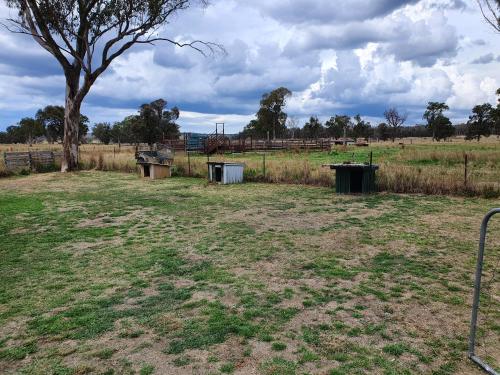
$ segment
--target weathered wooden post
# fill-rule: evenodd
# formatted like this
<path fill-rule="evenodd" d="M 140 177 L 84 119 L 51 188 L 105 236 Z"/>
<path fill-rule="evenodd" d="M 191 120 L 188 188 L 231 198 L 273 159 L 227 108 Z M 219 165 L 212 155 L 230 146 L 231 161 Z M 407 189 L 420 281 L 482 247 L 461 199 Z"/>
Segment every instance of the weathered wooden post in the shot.
<path fill-rule="evenodd" d="M 264 179 L 265 181 L 266 173 L 266 156 L 264 152 L 263 157 L 263 173 Z"/>
<path fill-rule="evenodd" d="M 29 170 L 33 170 L 32 157 L 31 151 L 29 151 L 28 154 L 28 166 Z"/>
<path fill-rule="evenodd" d="M 468 155 L 466 152 L 464 155 L 464 186 L 467 187 L 468 171 Z"/>

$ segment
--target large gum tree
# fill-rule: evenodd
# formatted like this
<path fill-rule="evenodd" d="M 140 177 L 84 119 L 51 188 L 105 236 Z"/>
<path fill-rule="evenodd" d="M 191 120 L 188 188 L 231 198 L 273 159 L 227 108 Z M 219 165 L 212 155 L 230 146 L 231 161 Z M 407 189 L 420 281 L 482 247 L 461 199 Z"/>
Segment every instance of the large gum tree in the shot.
<path fill-rule="evenodd" d="M 194 2 L 205 4 L 205 0 L 4 0 L 8 6 L 16 11 L 17 16 L 8 19 L 7 28 L 14 33 L 27 34 L 34 38 L 37 43 L 54 57 L 62 67 L 66 81 L 62 172 L 72 171 L 78 168 L 78 127 L 80 119 L 80 109 L 84 99 L 97 79 L 110 65 L 118 57 L 134 45 L 165 41 L 181 47 L 188 46 L 204 54 L 212 53 L 223 48 L 216 44 L 197 40 L 186 42 L 160 37 L 158 31 L 171 20 L 175 14 L 192 6 Z"/>

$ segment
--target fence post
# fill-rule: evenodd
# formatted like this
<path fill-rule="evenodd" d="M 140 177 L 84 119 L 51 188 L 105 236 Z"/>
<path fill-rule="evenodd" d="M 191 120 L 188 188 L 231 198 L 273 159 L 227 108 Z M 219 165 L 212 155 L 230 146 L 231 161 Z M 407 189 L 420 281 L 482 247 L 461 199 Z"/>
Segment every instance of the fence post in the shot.
<path fill-rule="evenodd" d="M 265 180 L 266 174 L 266 157 L 264 153 L 263 156 L 263 174 Z"/>
<path fill-rule="evenodd" d="M 28 167 L 31 171 L 32 169 L 32 157 L 31 152 L 28 152 Z"/>
<path fill-rule="evenodd" d="M 464 186 L 467 187 L 468 171 L 468 155 L 466 152 L 464 155 Z"/>
<path fill-rule="evenodd" d="M 190 158 L 190 154 L 191 153 L 187 152 L 188 160 L 188 176 L 191 176 L 191 167 Z"/>

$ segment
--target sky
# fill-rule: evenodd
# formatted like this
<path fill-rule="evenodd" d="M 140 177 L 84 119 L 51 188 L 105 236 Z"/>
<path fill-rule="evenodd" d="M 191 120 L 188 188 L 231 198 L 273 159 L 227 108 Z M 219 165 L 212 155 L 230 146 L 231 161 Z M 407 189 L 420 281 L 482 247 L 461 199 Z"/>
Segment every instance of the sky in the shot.
<path fill-rule="evenodd" d="M 141 104 L 162 98 L 168 101 L 168 106 L 178 106 L 182 112 L 179 121 L 182 132 L 213 132 L 216 122 L 225 122 L 227 133 L 237 133 L 255 116 L 262 94 L 282 85 L 293 92 L 285 111 L 302 124 L 311 116 L 318 116 L 323 122 L 335 114 L 360 115 L 374 125 L 382 121 L 384 110 L 391 106 L 408 115 L 407 125 L 422 123 L 422 115 L 428 101 L 446 102 L 450 108 L 448 115 L 455 124 L 466 121 L 474 105 L 486 102 L 496 103 L 495 90 L 500 87 L 500 35 L 485 23 L 474 0 L 212 0 L 208 7 L 195 6 L 178 14 L 158 34 L 175 40 L 186 41 L 199 39 L 223 44 L 226 53 L 205 57 L 190 48 L 179 48 L 167 43 L 134 47 L 114 62 L 95 84 L 84 102 L 82 112 L 90 118 L 91 123 L 119 121 L 128 115 L 135 114 Z M 0 25 L 0 131 L 47 105 L 64 105 L 64 77 L 61 69 L 53 57 L 28 36 L 11 33 Z M 0 22 L 16 15 L 0 0 Z"/>

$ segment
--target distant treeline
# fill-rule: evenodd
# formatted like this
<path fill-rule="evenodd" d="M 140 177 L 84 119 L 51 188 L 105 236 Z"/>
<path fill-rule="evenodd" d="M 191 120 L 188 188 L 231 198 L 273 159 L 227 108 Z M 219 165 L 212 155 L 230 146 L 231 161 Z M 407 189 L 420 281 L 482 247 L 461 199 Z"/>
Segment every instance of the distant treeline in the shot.
<path fill-rule="evenodd" d="M 486 103 L 474 107 L 467 123 L 454 125 L 444 113 L 450 109 L 444 102 L 429 102 L 422 118 L 427 123 L 423 125 L 404 126 L 407 116 L 394 108 L 387 109 L 383 114 L 385 121 L 375 126 L 358 115 L 352 117 L 344 115 L 334 115 L 323 124 L 316 116 L 312 116 L 302 127 L 296 118 L 288 116 L 284 110 L 287 100 L 291 95 L 291 90 L 281 87 L 263 95 L 255 119 L 250 122 L 238 136 L 243 137 L 251 137 L 259 139 L 294 138 L 337 138 L 347 137 L 357 139 L 376 138 L 382 140 L 410 137 L 431 137 L 438 141 L 460 134 L 468 139 L 479 139 L 483 136 L 495 135 L 500 136 L 500 100 L 496 107 Z M 93 126 L 92 133 L 93 137 L 103 143 L 129 143 L 133 144 L 144 143 L 151 144 L 181 137 L 177 122 L 181 111 L 176 107 L 166 110 L 167 102 L 161 98 L 148 104 L 141 105 L 137 114 L 115 123 L 98 123 Z M 5 132 L 0 132 L 0 143 L 32 143 L 37 141 L 46 140 L 50 143 L 62 141 L 64 132 L 64 108 L 59 106 L 48 106 L 37 112 L 34 118 L 23 118 L 18 124 L 8 127 Z M 81 114 L 79 130 L 79 142 L 85 142 L 89 129 L 89 118 Z M 500 88 L 496 94 L 500 95 Z"/>
<path fill-rule="evenodd" d="M 62 142 L 64 134 L 64 107 L 60 106 L 48 106 L 36 112 L 35 118 L 28 117 L 21 119 L 18 124 L 7 127 L 6 132 L 0 132 L 0 143 L 27 143 L 31 144 L 42 139 L 51 143 Z M 79 138 L 82 142 L 88 133 L 89 129 L 89 120 L 87 116 L 81 114 L 79 126 Z"/>
<path fill-rule="evenodd" d="M 249 123 L 239 135 L 244 136 L 251 136 L 255 138 L 321 138 L 330 137 L 338 139 L 342 137 L 359 138 L 377 138 L 383 140 L 405 137 L 431 137 L 438 141 L 456 135 L 463 135 L 468 139 L 480 139 L 481 136 L 500 135 L 500 100 L 495 108 L 488 102 L 474 107 L 467 123 L 454 126 L 445 114 L 449 109 L 447 104 L 439 102 L 429 102 L 421 119 L 426 120 L 426 125 L 403 126 L 407 119 L 406 114 L 401 113 L 395 108 L 389 108 L 383 114 L 386 121 L 374 126 L 357 115 L 352 118 L 345 115 L 334 115 L 323 124 L 316 116 L 312 116 L 302 127 L 296 118 L 288 116 L 284 110 L 287 99 L 291 97 L 291 90 L 281 87 L 262 96 L 259 109 L 256 114 L 256 118 Z M 496 94 L 500 95 L 500 88 Z"/>
<path fill-rule="evenodd" d="M 112 125 L 108 123 L 98 123 L 93 126 L 92 135 L 101 142 L 107 144 L 111 142 L 118 143 L 146 143 L 151 144 L 161 142 L 166 139 L 175 139 L 180 137 L 179 127 L 175 122 L 179 117 L 180 113 L 178 108 L 174 107 L 170 110 L 166 110 L 167 101 L 159 99 L 148 104 L 141 105 L 138 114 L 126 117 L 123 121 L 116 122 Z M 34 118 L 23 118 L 18 124 L 8 127 L 5 132 L 0 132 L 0 143 L 33 143 L 43 141 L 51 143 L 62 142 L 64 134 L 64 106 L 47 106 L 37 112 Z M 79 138 L 81 143 L 86 143 L 89 131 L 89 120 L 87 116 L 81 115 L 79 130 Z"/>

